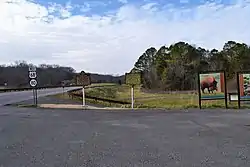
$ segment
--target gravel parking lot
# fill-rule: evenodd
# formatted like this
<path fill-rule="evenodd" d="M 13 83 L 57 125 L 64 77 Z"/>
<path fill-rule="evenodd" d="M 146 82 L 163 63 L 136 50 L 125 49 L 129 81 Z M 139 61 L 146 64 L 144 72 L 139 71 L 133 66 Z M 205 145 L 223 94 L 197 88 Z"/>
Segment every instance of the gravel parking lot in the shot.
<path fill-rule="evenodd" d="M 22 166 L 39 167 L 49 166 L 58 167 L 68 166 L 73 167 L 121 166 L 142 167 L 162 166 L 179 167 L 198 167 L 202 166 L 225 167 L 249 167 L 250 145 L 250 115 L 248 110 L 239 110 L 241 112 L 217 110 L 188 110 L 188 112 L 178 111 L 135 111 L 137 112 L 121 111 L 114 112 L 106 111 L 93 111 L 40 109 L 28 108 L 0 107 L 0 167 L 18 167 Z"/>

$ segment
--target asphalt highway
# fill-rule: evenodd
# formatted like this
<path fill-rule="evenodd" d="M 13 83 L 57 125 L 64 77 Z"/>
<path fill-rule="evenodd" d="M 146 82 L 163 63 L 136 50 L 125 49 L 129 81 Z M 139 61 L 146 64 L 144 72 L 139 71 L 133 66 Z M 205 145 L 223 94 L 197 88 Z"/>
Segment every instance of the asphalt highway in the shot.
<path fill-rule="evenodd" d="M 69 110 L 53 109 L 19 108 L 12 106 L 3 106 L 3 104 L 25 100 L 32 98 L 32 92 L 12 92 L 14 93 L 0 94 L 0 101 L 2 105 L 0 108 L 0 167 L 108 167 L 207 167 L 250 167 L 250 114 L 249 110 L 220 110 L 191 110 L 174 111 L 152 110 L 128 111 Z M 62 89 L 41 90 L 38 96 L 44 96 L 49 94 L 60 93 Z"/>
<path fill-rule="evenodd" d="M 42 167 L 46 166 L 51 167 L 124 167 L 150 167 L 154 166 L 187 167 L 250 167 L 250 124 L 250 114 L 244 110 L 240 113 L 233 111 L 212 111 L 200 112 L 199 110 L 186 112 L 176 111 L 165 112 L 156 110 L 152 111 L 139 111 L 135 112 L 123 111 L 119 112 L 101 111 L 60 110 L 6 107 L 0 107 L 0 166 L 7 167 Z"/>
<path fill-rule="evenodd" d="M 22 101 L 27 100 L 33 99 L 33 91 L 31 90 L 32 91 L 28 91 L 12 92 L 0 93 L 0 106 L 7 105 L 5 104 L 10 104 Z M 49 95 L 60 93 L 64 92 L 63 91 L 63 88 L 53 88 L 49 89 L 44 89 L 38 90 L 38 97 L 43 97 Z M 73 89 L 80 88 L 78 87 L 66 87 L 65 86 L 64 91 L 68 91 Z"/>

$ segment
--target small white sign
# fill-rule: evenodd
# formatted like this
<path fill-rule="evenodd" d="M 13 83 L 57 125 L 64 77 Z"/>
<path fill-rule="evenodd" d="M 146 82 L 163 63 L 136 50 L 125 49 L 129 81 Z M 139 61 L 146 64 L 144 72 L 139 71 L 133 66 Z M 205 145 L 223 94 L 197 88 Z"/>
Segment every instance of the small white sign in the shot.
<path fill-rule="evenodd" d="M 29 74 L 29 78 L 33 79 L 37 77 L 37 76 L 35 71 L 30 71 Z"/>
<path fill-rule="evenodd" d="M 29 71 L 36 71 L 36 67 L 30 66 L 29 69 Z"/>
<path fill-rule="evenodd" d="M 238 95 L 230 95 L 231 102 L 232 101 L 238 101 Z"/>
<path fill-rule="evenodd" d="M 35 87 L 37 85 L 37 81 L 35 79 L 31 79 L 30 82 L 30 86 Z"/>

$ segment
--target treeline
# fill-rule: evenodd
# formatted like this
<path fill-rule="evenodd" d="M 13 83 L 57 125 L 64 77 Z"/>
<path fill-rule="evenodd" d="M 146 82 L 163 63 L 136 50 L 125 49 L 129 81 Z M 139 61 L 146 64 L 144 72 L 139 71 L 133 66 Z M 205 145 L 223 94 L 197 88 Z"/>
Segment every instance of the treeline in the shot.
<path fill-rule="evenodd" d="M 204 48 L 194 46 L 190 44 L 184 42 L 180 42 L 173 44 L 169 46 L 163 46 L 158 50 L 152 47 L 146 50 L 139 58 L 135 64 L 131 72 L 137 72 L 139 71 L 143 73 L 143 87 L 150 89 L 173 90 L 192 90 L 197 89 L 197 71 L 225 70 L 227 73 L 227 79 L 231 79 L 235 78 L 236 72 L 240 70 L 250 70 L 250 47 L 246 44 L 242 43 L 238 43 L 234 41 L 229 41 L 224 44 L 222 51 L 218 51 L 217 49 L 208 50 Z"/>
<path fill-rule="evenodd" d="M 56 65 L 41 64 L 37 66 L 34 65 L 26 62 L 27 61 L 17 61 L 13 64 L 9 65 L 0 65 L 0 87 L 14 88 L 18 88 L 29 87 L 29 83 L 28 70 L 29 66 L 35 66 L 37 69 L 37 76 L 38 86 L 62 86 L 62 83 L 67 86 L 68 85 L 74 85 L 75 83 L 75 78 L 77 74 L 75 70 L 71 67 L 67 67 Z M 112 75 L 90 74 L 92 82 L 95 83 L 103 83 L 108 82 L 108 83 L 112 82 L 119 83 L 121 79 L 123 82 L 123 76 L 119 77 L 112 76 Z"/>
<path fill-rule="evenodd" d="M 14 64 L 10 65 L 0 65 L 0 86 L 5 86 L 11 88 L 16 88 L 29 87 L 29 81 L 28 72 L 29 66 L 35 66 L 24 61 L 16 61 Z M 54 65 L 43 64 L 36 66 L 37 69 L 37 76 L 38 86 L 60 86 L 62 83 L 62 81 L 70 81 L 73 79 L 75 71 L 73 68 L 69 67 L 65 67 L 57 65 Z"/>
<path fill-rule="evenodd" d="M 121 84 L 125 83 L 125 77 L 124 75 L 120 76 L 106 75 L 92 73 L 90 74 L 91 80 L 91 82 L 94 83 L 114 83 Z"/>

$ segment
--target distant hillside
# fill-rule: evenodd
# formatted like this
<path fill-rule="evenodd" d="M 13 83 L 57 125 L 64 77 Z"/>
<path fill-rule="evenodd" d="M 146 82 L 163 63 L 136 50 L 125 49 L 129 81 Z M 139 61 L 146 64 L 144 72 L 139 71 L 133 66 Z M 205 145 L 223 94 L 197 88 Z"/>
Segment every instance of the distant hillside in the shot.
<path fill-rule="evenodd" d="M 73 68 L 71 67 L 67 67 L 56 65 L 52 65 L 42 64 L 38 66 L 37 67 L 37 76 L 38 86 L 61 86 L 63 81 L 66 85 L 73 84 L 74 84 L 74 78 L 77 74 Z M 25 87 L 29 87 L 28 69 L 31 64 L 28 64 L 24 61 L 19 61 L 12 65 L 0 65 L 0 87 L 17 88 Z M 91 79 L 93 83 L 119 83 L 124 81 L 124 77 L 122 76 L 103 75 L 99 74 L 91 74 Z"/>
<path fill-rule="evenodd" d="M 91 72 L 91 79 L 92 83 L 120 83 L 118 82 L 124 83 L 125 76 L 124 75 L 122 76 L 114 76 L 110 75 L 96 74 L 92 74 Z"/>

